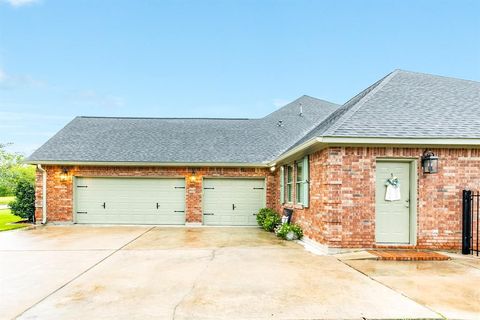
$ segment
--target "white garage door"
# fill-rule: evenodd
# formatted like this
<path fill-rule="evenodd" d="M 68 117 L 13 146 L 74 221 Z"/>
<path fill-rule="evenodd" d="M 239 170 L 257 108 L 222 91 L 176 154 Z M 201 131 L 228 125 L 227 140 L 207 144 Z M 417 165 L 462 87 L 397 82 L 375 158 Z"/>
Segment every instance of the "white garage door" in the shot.
<path fill-rule="evenodd" d="M 185 224 L 185 179 L 160 179 L 138 178 L 80 178 L 76 179 L 75 192 L 75 201 L 76 223 L 134 224 Z"/>
<path fill-rule="evenodd" d="M 259 209 L 265 206 L 265 184 L 263 179 L 203 179 L 204 196 L 203 221 L 205 225 L 257 225 L 256 219 L 256 215 Z"/>

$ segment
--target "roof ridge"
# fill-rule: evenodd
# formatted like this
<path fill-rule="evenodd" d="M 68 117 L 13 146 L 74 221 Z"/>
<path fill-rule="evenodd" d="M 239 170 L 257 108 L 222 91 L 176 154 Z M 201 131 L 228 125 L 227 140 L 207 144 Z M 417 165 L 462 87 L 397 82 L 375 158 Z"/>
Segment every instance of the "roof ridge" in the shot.
<path fill-rule="evenodd" d="M 77 116 L 76 118 L 98 119 L 148 119 L 169 120 L 258 120 L 260 119 L 244 118 L 214 118 L 216 117 L 211 118 L 201 117 L 197 118 L 193 117 L 184 117 L 186 118 L 178 117 L 129 117 L 109 116 Z"/>
<path fill-rule="evenodd" d="M 341 112 L 341 114 L 331 125 L 331 126 L 326 129 L 322 135 L 327 136 L 334 133 L 336 129 L 346 121 L 352 117 L 372 96 L 374 94 L 384 87 L 392 78 L 398 74 L 402 70 L 396 69 L 381 79 L 358 94 L 346 102 L 339 110 L 343 107 L 347 109 Z M 350 106 L 348 106 L 349 103 L 359 96 L 360 96 L 367 91 L 368 91 L 364 96 Z M 331 117 L 327 117 L 322 123 L 333 119 L 328 119 Z"/>
<path fill-rule="evenodd" d="M 333 114 L 337 112 L 341 107 L 340 107 L 335 110 L 334 110 L 328 115 L 326 119 L 315 125 L 314 125 L 310 128 L 304 133 L 303 133 L 299 139 L 295 140 L 295 142 L 290 145 L 279 153 L 277 156 L 284 154 L 286 152 L 295 146 L 306 137 L 311 133 L 314 131 L 323 123 Z"/>
<path fill-rule="evenodd" d="M 329 101 L 315 97 L 308 95 L 305 94 L 303 95 L 299 98 L 304 97 L 310 98 L 315 100 L 320 101 L 331 104 L 338 105 L 339 105 L 339 104 Z"/>
<path fill-rule="evenodd" d="M 321 99 L 310 96 L 303 94 L 305 95 L 303 95 L 288 103 L 280 107 L 261 118 L 258 119 L 264 120 L 267 119 L 272 116 L 272 115 L 277 114 L 282 110 L 283 110 L 295 104 L 300 105 L 298 104 L 302 101 L 301 100 L 306 98 L 316 100 L 317 104 L 319 101 L 320 103 L 329 105 L 334 106 L 338 108 L 340 105 L 336 103 Z"/>
<path fill-rule="evenodd" d="M 456 81 L 473 82 L 479 84 L 480 84 L 480 81 L 479 81 L 468 79 L 459 78 L 451 76 L 440 75 L 423 72 L 407 70 L 403 69 L 396 69 L 393 71 L 396 71 L 406 73 L 422 75 L 426 75 L 429 76 L 442 78 L 456 80 Z"/>

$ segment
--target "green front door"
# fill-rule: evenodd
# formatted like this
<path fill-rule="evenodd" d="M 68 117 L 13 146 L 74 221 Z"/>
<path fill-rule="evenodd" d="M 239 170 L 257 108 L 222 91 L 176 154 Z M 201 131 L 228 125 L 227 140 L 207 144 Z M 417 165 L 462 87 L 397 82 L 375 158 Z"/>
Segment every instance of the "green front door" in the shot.
<path fill-rule="evenodd" d="M 204 195 L 203 200 L 204 201 L 203 208 L 204 213 L 203 222 L 206 225 L 236 225 L 253 226 L 257 225 L 256 219 L 256 215 L 259 209 L 265 206 L 265 184 L 263 179 L 234 179 L 232 178 L 218 179 L 207 178 L 203 180 Z"/>
<path fill-rule="evenodd" d="M 377 243 L 394 244 L 408 244 L 410 240 L 410 164 L 407 162 L 400 162 L 387 161 L 383 162 L 377 162 L 376 177 L 376 210 L 375 233 Z M 400 183 L 399 190 L 389 190 L 385 183 L 392 177 L 397 177 Z"/>
<path fill-rule="evenodd" d="M 107 224 L 185 224 L 185 179 L 129 178 L 115 178 L 77 177 L 75 187 L 75 211 L 76 223 Z"/>

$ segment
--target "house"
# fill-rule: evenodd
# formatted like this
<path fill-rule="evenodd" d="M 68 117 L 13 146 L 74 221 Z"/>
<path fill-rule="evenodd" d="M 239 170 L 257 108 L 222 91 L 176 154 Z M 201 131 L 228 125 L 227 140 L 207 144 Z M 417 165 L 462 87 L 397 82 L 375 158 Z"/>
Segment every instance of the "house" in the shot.
<path fill-rule="evenodd" d="M 261 119 L 115 118 L 77 117 L 29 157 L 27 162 L 37 165 L 36 202 L 36 219 L 42 222 L 129 224 L 153 224 L 256 225 L 255 216 L 258 209 L 266 206 L 281 211 L 285 208 L 293 209 L 293 220 L 302 226 L 308 241 L 330 250 L 345 248 L 400 247 L 442 249 L 457 249 L 461 243 L 461 193 L 463 189 L 480 189 L 480 82 L 395 70 L 341 106 L 307 96 L 303 96 Z"/>

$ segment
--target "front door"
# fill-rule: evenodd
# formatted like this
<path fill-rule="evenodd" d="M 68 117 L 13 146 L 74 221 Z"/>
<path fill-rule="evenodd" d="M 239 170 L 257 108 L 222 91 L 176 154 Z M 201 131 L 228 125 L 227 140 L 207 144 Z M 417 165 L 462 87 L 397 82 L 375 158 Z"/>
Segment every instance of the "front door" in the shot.
<path fill-rule="evenodd" d="M 410 165 L 408 162 L 400 162 L 386 161 L 384 162 L 377 162 L 376 177 L 376 239 L 376 243 L 395 244 L 408 244 L 410 241 Z M 397 178 L 399 184 L 396 188 L 394 178 Z M 390 180 L 394 184 L 388 182 Z"/>

